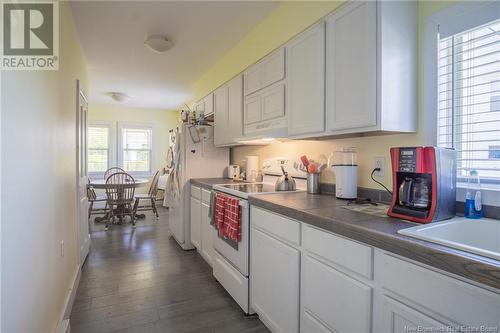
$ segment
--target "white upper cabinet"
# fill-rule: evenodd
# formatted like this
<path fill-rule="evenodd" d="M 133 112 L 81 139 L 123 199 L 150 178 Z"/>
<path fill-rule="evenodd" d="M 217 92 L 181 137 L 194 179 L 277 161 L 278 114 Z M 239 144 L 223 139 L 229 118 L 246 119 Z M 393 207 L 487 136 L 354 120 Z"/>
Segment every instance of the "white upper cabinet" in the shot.
<path fill-rule="evenodd" d="M 242 137 L 243 119 L 243 105 L 242 76 L 239 75 L 228 82 L 214 92 L 215 134 L 214 132 L 215 146 L 226 146 L 236 144 L 236 139 Z"/>
<path fill-rule="evenodd" d="M 284 48 L 280 48 L 262 59 L 257 63 L 248 68 L 243 74 L 244 80 L 244 92 L 245 96 L 253 93 L 285 78 L 285 52 Z"/>
<path fill-rule="evenodd" d="M 376 2 L 356 2 L 338 11 L 327 20 L 327 91 L 328 125 L 331 130 L 364 128 L 376 125 L 376 59 Z"/>
<path fill-rule="evenodd" d="M 248 68 L 243 74 L 244 97 L 243 120 L 244 126 L 243 133 L 245 138 L 261 137 L 268 136 L 274 137 L 277 136 L 282 137 L 286 135 L 287 127 L 285 96 L 286 85 L 285 74 L 285 48 L 283 47 L 274 51 L 255 64 Z"/>
<path fill-rule="evenodd" d="M 325 81 L 325 26 L 324 22 L 320 22 L 307 30 L 289 42 L 286 47 L 287 69 L 287 95 L 289 119 L 288 134 L 292 136 L 307 134 L 319 133 L 325 131 L 325 107 L 324 103 Z"/>
<path fill-rule="evenodd" d="M 374 131 L 386 131 L 409 132 L 416 130 L 417 48 L 416 2 L 407 1 L 397 2 L 351 2 L 326 18 L 326 111 L 327 127 L 326 134 L 336 134 L 359 133 Z"/>
<path fill-rule="evenodd" d="M 202 99 L 196 104 L 195 109 L 197 117 L 198 117 L 201 112 L 203 112 L 205 116 L 212 114 L 214 111 L 213 98 L 213 94 L 211 93 Z"/>

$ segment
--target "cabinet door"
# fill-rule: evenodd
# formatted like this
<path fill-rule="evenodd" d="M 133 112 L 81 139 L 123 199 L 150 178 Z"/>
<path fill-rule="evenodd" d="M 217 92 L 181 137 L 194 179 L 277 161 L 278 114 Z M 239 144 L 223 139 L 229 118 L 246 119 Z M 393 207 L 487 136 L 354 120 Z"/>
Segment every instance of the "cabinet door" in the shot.
<path fill-rule="evenodd" d="M 244 101 L 244 123 L 247 124 L 252 124 L 260 121 L 261 119 L 261 111 L 262 107 L 261 102 L 261 97 L 259 94 L 258 96 L 246 97 Z"/>
<path fill-rule="evenodd" d="M 251 67 L 243 74 L 244 86 L 244 94 L 245 96 L 250 94 L 260 89 L 261 87 L 261 71 L 260 64 L 256 64 Z"/>
<path fill-rule="evenodd" d="M 273 332 L 285 332 L 289 333 L 298 332 L 299 328 L 299 275 L 300 255 L 299 251 L 272 237 L 252 227 L 251 234 L 251 261 L 250 274 L 251 306 L 259 315 L 262 320 L 270 327 Z"/>
<path fill-rule="evenodd" d="M 222 145 L 226 143 L 226 136 L 228 116 L 227 94 L 227 90 L 225 87 L 221 87 L 213 93 L 214 107 L 214 142 L 216 146 Z"/>
<path fill-rule="evenodd" d="M 321 323 L 308 312 L 307 311 L 303 311 L 302 313 L 301 311 L 300 326 L 300 332 L 309 333 L 331 333 L 334 331 L 332 331 Z"/>
<path fill-rule="evenodd" d="M 214 253 L 213 238 L 214 232 L 213 234 L 214 228 L 210 224 L 210 219 L 208 215 L 209 211 L 209 205 L 201 202 L 201 254 L 210 266 L 212 266 L 213 255 Z"/>
<path fill-rule="evenodd" d="M 377 2 L 354 2 L 328 17 L 326 23 L 326 85 L 327 119 L 329 130 L 334 131 L 350 130 L 355 132 L 360 129 L 377 125 L 377 104 L 376 91 L 377 69 L 377 54 L 376 49 L 377 35 L 376 12 Z"/>
<path fill-rule="evenodd" d="M 228 97 L 227 102 L 228 107 L 227 116 L 227 125 L 225 129 L 227 132 L 226 143 L 230 144 L 235 142 L 236 139 L 242 137 L 243 131 L 243 101 L 242 80 L 242 76 L 240 75 L 228 82 L 227 87 L 227 93 Z"/>
<path fill-rule="evenodd" d="M 211 92 L 211 94 L 205 97 L 204 100 L 204 114 L 206 115 L 210 114 L 214 112 L 213 105 L 213 95 Z"/>
<path fill-rule="evenodd" d="M 290 135 L 296 135 L 324 132 L 325 114 L 324 96 L 325 86 L 324 76 L 325 64 L 325 24 L 321 22 L 292 40 L 287 47 L 287 62 L 288 66 L 287 75 L 288 79 L 287 84 L 288 93 L 287 94 L 289 118 L 289 126 L 288 131 Z"/>
<path fill-rule="evenodd" d="M 267 90 L 262 92 L 262 111 L 261 120 L 268 120 L 285 116 L 285 89 L 283 84 L 280 84 Z"/>
<path fill-rule="evenodd" d="M 190 204 L 190 211 L 191 233 L 191 241 L 194 246 L 198 249 L 200 249 L 201 239 L 201 229 L 200 231 L 201 223 L 201 202 L 198 198 L 191 197 Z"/>
<path fill-rule="evenodd" d="M 371 330 L 372 296 L 372 288 L 352 278 L 340 271 L 323 263 L 308 255 L 303 255 L 301 267 L 302 269 L 301 292 L 301 315 L 304 316 L 306 311 L 313 313 L 316 317 L 320 319 L 336 332 L 368 332 Z"/>
<path fill-rule="evenodd" d="M 262 79 L 261 84 L 261 88 L 264 88 L 285 78 L 285 52 L 284 48 L 280 48 L 264 58 L 260 64 L 261 69 L 262 73 L 261 77 Z"/>
<path fill-rule="evenodd" d="M 199 112 L 204 112 L 205 108 L 205 104 L 204 100 L 199 101 L 196 105 L 195 108 L 195 110 L 197 115 L 201 113 Z"/>
<path fill-rule="evenodd" d="M 418 332 L 423 329 L 436 332 L 446 332 L 446 325 L 430 317 L 414 308 L 411 308 L 400 302 L 386 295 L 377 296 L 375 307 L 379 307 L 374 317 L 374 332 L 387 333 L 395 333 Z"/>

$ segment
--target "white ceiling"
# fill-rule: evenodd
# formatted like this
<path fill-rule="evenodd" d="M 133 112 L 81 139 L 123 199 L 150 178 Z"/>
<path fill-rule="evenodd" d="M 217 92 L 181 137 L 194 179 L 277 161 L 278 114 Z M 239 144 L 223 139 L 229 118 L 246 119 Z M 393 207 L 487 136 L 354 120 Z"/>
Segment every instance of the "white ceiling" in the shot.
<path fill-rule="evenodd" d="M 253 2 L 225 1 L 221 2 L 202 1 L 198 2 L 144 1 L 73 1 L 71 7 L 79 37 L 89 68 L 90 82 L 89 98 L 91 103 L 106 104 L 118 104 L 105 94 L 114 91 L 126 93 L 134 97 L 122 104 L 131 107 L 173 109 L 190 100 L 192 86 L 216 61 L 228 51 L 254 26 L 275 8 L 280 3 L 259 1 Z M 143 45 L 144 41 L 149 34 L 165 34 L 174 44 L 173 48 L 162 54 L 154 53 Z"/>

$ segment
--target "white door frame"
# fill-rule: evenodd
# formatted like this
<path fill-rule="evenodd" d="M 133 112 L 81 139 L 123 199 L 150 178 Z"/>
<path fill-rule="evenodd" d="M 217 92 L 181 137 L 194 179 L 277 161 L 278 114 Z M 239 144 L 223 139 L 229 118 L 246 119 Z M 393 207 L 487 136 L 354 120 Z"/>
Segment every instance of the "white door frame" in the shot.
<path fill-rule="evenodd" d="M 88 101 L 79 80 L 76 83 L 76 175 L 76 203 L 77 207 L 76 211 L 77 247 L 77 251 L 79 255 L 79 267 L 82 266 L 89 252 L 91 240 L 90 240 L 88 212 L 88 200 L 86 194 L 86 188 L 88 180 L 87 163 L 87 135 L 88 113 Z"/>

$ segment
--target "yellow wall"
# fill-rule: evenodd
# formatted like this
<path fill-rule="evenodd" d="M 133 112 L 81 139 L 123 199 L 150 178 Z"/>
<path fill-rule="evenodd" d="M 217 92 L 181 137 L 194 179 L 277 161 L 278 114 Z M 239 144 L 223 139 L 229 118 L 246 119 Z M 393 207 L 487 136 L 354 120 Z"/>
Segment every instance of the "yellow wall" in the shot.
<path fill-rule="evenodd" d="M 149 109 L 133 108 L 120 106 L 98 105 L 89 104 L 89 121 L 103 121 L 112 122 L 115 127 L 115 133 L 117 133 L 117 122 L 146 123 L 154 125 L 156 130 L 155 142 L 153 144 L 156 163 L 153 167 L 154 170 L 160 170 L 165 166 L 169 140 L 168 131 L 176 126 L 179 120 L 178 113 L 179 112 L 159 109 Z"/>
<path fill-rule="evenodd" d="M 393 146 L 422 145 L 424 141 L 422 128 L 423 124 L 423 26 L 425 17 L 453 3 L 446 1 L 438 2 L 424 1 L 419 3 L 418 10 L 419 26 L 419 103 L 418 132 L 413 134 L 392 135 L 323 140 L 300 140 L 274 144 L 261 147 L 251 146 L 232 148 L 231 163 L 243 164 L 244 156 L 249 155 L 258 155 L 262 158 L 277 156 L 293 157 L 304 154 L 316 159 L 321 154 L 328 156 L 335 149 L 346 146 L 357 148 L 359 166 L 358 185 L 363 187 L 380 188 L 369 177 L 374 164 L 373 159 L 378 156 L 386 156 L 386 171 L 390 169 L 389 148 Z M 195 86 L 195 94 L 196 98 L 204 96 L 228 79 L 237 74 L 269 52 L 282 44 L 339 6 L 341 2 L 326 1 L 328 2 L 287 2 L 280 6 L 260 23 L 227 54 L 216 64 L 202 76 Z M 334 175 L 328 170 L 322 174 L 322 182 L 335 182 Z M 387 186 L 391 184 L 390 172 L 386 172 L 385 177 L 381 179 Z"/>
<path fill-rule="evenodd" d="M 1 197 L 2 215 L 1 261 L 2 265 L 1 332 L 54 332 L 64 309 L 65 301 L 78 268 L 79 256 L 77 251 L 76 202 L 76 79 L 80 79 L 87 88 L 87 67 L 77 38 L 71 13 L 67 2 L 60 2 L 60 62 L 58 71 L 3 71 L 2 76 L 2 129 L 2 192 L 8 194 Z M 65 244 L 64 257 L 60 255 L 61 239 Z"/>
<path fill-rule="evenodd" d="M 257 25 L 226 54 L 197 81 L 194 86 L 193 102 L 207 95 L 217 87 L 244 70 L 244 69 L 275 49 L 339 6 L 343 2 L 333 1 L 291 1 L 282 4 Z"/>

